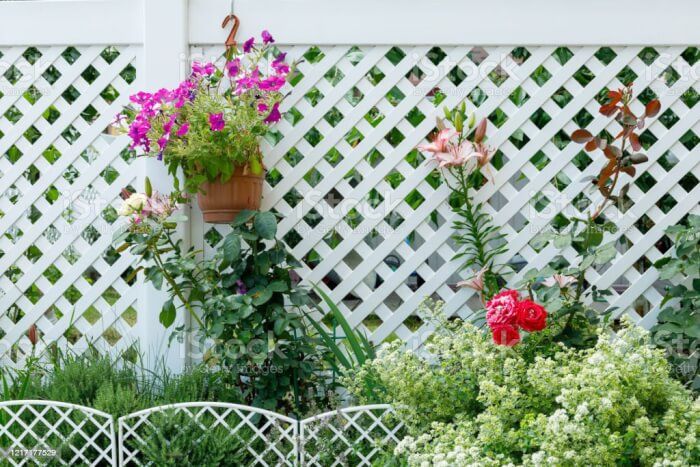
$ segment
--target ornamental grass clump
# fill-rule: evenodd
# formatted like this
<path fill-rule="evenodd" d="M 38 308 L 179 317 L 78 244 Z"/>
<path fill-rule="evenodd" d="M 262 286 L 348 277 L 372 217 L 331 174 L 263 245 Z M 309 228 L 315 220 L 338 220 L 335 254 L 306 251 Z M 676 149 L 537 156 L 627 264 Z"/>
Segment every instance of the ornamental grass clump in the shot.
<path fill-rule="evenodd" d="M 362 380 L 369 378 L 381 385 L 383 401 L 399 408 L 411 434 L 398 443 L 395 453 L 411 465 L 472 466 L 531 465 L 564 466 L 593 465 L 697 465 L 700 461 L 700 404 L 686 389 L 669 375 L 669 366 L 662 351 L 649 345 L 648 332 L 638 327 L 626 324 L 614 338 L 601 329 L 596 345 L 587 349 L 575 349 L 553 340 L 556 330 L 548 327 L 513 347 L 494 344 L 489 336 L 468 323 L 445 323 L 427 347 L 428 359 L 393 344 L 346 381 L 352 393 L 363 394 Z"/>

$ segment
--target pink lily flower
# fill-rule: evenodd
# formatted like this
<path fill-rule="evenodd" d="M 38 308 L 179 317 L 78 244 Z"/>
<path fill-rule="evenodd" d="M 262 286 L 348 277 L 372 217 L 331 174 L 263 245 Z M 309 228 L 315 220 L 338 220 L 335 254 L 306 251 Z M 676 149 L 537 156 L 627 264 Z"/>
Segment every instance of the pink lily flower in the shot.
<path fill-rule="evenodd" d="M 440 131 L 432 142 L 428 144 L 424 145 L 419 145 L 418 148 L 419 150 L 428 152 L 437 153 L 443 153 L 447 152 L 449 140 L 458 134 L 454 129 L 447 128 Z"/>
<path fill-rule="evenodd" d="M 483 268 L 475 274 L 472 278 L 458 282 L 456 285 L 459 287 L 465 287 L 470 288 L 476 291 L 476 292 L 480 292 L 484 290 L 484 276 L 486 272 L 486 268 Z"/>
<path fill-rule="evenodd" d="M 572 276 L 563 275 L 559 274 L 554 274 L 548 278 L 543 281 L 543 285 L 550 287 L 557 285 L 561 288 L 565 288 L 571 284 L 576 283 L 577 279 Z"/>

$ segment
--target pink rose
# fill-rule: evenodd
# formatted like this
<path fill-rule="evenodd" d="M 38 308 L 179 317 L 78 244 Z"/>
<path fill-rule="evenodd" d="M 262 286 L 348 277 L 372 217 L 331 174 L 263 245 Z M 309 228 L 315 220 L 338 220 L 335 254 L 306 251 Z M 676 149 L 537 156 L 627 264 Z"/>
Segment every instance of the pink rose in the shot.
<path fill-rule="evenodd" d="M 519 297 L 517 291 L 513 290 L 506 290 L 498 294 L 486 303 L 486 320 L 488 324 L 492 329 L 496 326 L 501 325 L 515 325 L 517 321 L 517 305 Z"/>

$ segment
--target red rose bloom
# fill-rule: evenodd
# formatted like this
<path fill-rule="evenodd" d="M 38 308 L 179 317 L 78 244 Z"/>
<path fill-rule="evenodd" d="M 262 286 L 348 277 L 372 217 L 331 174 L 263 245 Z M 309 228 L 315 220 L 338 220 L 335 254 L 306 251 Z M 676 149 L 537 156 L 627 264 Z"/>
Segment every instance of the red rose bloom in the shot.
<path fill-rule="evenodd" d="M 494 342 L 498 345 L 503 345 L 511 347 L 520 342 L 520 335 L 517 327 L 513 325 L 504 324 L 502 325 L 496 325 L 491 327 L 492 331 L 492 337 Z"/>
<path fill-rule="evenodd" d="M 516 307 L 517 315 L 517 324 L 527 332 L 540 331 L 545 328 L 546 324 L 547 312 L 542 306 L 530 300 L 526 299 L 518 303 Z"/>

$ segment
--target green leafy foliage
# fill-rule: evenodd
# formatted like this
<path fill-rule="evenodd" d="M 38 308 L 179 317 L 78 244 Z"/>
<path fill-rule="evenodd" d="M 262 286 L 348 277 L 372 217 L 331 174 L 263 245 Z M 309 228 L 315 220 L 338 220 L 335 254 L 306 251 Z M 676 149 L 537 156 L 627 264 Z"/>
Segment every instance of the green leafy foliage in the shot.
<path fill-rule="evenodd" d="M 586 287 L 586 271 L 592 267 L 607 264 L 616 257 L 617 251 L 614 242 L 603 243 L 606 233 L 615 229 L 614 224 L 607 222 L 583 222 L 574 218 L 567 227 L 559 231 L 549 231 L 541 233 L 532 240 L 531 245 L 539 250 L 550 242 L 553 247 L 562 250 L 572 247 L 578 254 L 575 261 L 570 263 L 559 256 L 544 268 L 527 270 L 524 274 L 519 286 L 526 287 L 531 295 L 544 306 L 550 315 L 549 323 L 558 323 L 561 327 L 556 339 L 568 346 L 581 348 L 593 345 L 596 339 L 597 327 L 607 322 L 614 310 L 608 306 L 605 298 L 612 294 L 608 291 L 594 286 Z"/>
<path fill-rule="evenodd" d="M 700 215 L 688 215 L 687 225 L 680 224 L 669 228 L 665 233 L 674 238 L 674 247 L 671 255 L 654 263 L 659 270 L 659 277 L 664 280 L 673 280 L 679 277 L 685 278 L 681 283 L 668 286 L 662 305 L 666 305 L 658 315 L 658 323 L 652 330 L 656 344 L 667 350 L 670 362 L 674 365 L 676 375 L 696 391 L 700 391 L 700 376 L 698 343 L 700 339 Z"/>
<path fill-rule="evenodd" d="M 242 390 L 244 401 L 252 405 L 289 412 L 302 409 L 302 394 L 317 394 L 315 383 L 324 384 L 318 373 L 320 357 L 315 340 L 308 335 L 300 308 L 308 303 L 307 293 L 292 284 L 290 269 L 298 263 L 289 253 L 284 244 L 276 240 L 277 220 L 272 212 L 243 211 L 233 222 L 231 232 L 224 237 L 222 245 L 211 258 L 201 260 L 195 250 L 184 251 L 180 241 L 176 239 L 176 225 L 172 219 L 148 221 L 131 230 L 124 239 L 128 248 L 141 258 L 146 279 L 157 288 L 166 287 L 171 298 L 164 304 L 160 317 L 161 323 L 168 328 L 176 321 L 178 310 L 185 308 L 201 324 L 197 330 L 202 344 L 208 350 L 205 356 L 207 362 L 229 372 Z M 187 330 L 183 326 L 175 328 L 173 337 Z"/>
<path fill-rule="evenodd" d="M 384 386 L 384 402 L 399 408 L 409 432 L 393 452 L 402 465 L 420 466 L 521 465 L 549 465 L 566 466 L 589 465 L 659 465 L 664 462 L 679 465 L 694 465 L 700 462 L 700 410 L 692 394 L 670 376 L 670 368 L 662 351 L 652 346 L 647 331 L 626 322 L 615 340 L 602 328 L 592 348 L 582 349 L 561 346 L 546 330 L 514 347 L 496 346 L 487 335 L 471 325 L 456 322 L 445 322 L 425 349 L 430 359 L 407 350 L 399 342 L 388 346 L 373 360 L 345 380 L 351 393 L 363 401 L 363 379 L 369 377 Z"/>
<path fill-rule="evenodd" d="M 315 330 L 319 340 L 324 361 L 329 366 L 333 376 L 331 387 L 337 385 L 335 376 L 344 376 L 356 370 L 366 362 L 376 358 L 376 349 L 366 335 L 352 328 L 341 311 L 329 296 L 315 285 L 314 291 L 321 297 L 324 304 L 330 311 L 330 320 L 333 328 L 331 332 L 320 322 L 307 315 L 307 320 L 310 326 Z M 375 396 L 377 388 L 369 383 L 366 388 L 367 399 L 378 400 Z M 342 337 L 336 337 L 336 329 L 339 325 L 342 332 Z"/>
<path fill-rule="evenodd" d="M 232 434 L 226 426 L 222 424 L 208 426 L 204 430 L 202 426 L 206 421 L 211 424 L 211 420 L 197 420 L 181 412 L 160 412 L 149 417 L 149 424 L 139 437 L 132 440 L 131 447 L 140 451 L 142 459 L 151 465 L 176 467 L 187 466 L 217 467 L 223 465 L 250 465 L 255 463 L 255 458 L 245 447 L 253 437 L 251 430 L 244 427 Z"/>

